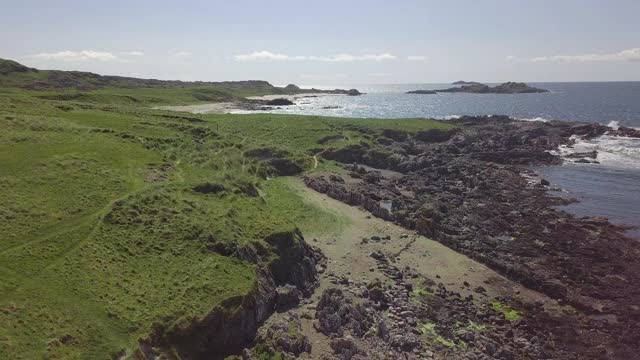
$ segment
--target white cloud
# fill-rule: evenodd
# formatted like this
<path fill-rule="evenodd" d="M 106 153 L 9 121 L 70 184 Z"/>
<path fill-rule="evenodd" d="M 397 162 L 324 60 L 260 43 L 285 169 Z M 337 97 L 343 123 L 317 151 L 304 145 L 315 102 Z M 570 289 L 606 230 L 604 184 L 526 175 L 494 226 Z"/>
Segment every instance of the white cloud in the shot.
<path fill-rule="evenodd" d="M 387 77 L 392 75 L 394 74 L 388 73 L 370 73 L 367 75 L 374 77 Z"/>
<path fill-rule="evenodd" d="M 287 55 L 282 54 L 272 53 L 268 51 L 260 51 L 247 54 L 235 55 L 234 58 L 239 61 L 263 60 L 302 60 L 300 59 L 295 59 Z"/>
<path fill-rule="evenodd" d="M 120 52 L 121 55 L 130 56 L 143 56 L 144 54 L 143 52 L 139 51 L 131 51 L 127 52 Z"/>
<path fill-rule="evenodd" d="M 525 59 L 522 59 L 515 56 L 507 56 L 507 60 L 512 61 L 525 61 L 537 63 L 551 62 L 568 63 L 593 62 L 615 62 L 636 61 L 640 61 L 640 48 L 634 48 L 625 50 L 616 53 L 594 54 L 566 55 L 558 55 L 544 56 Z"/>
<path fill-rule="evenodd" d="M 182 52 L 177 52 L 172 55 L 179 58 L 181 58 L 189 57 L 193 54 L 191 52 L 181 51 Z"/>
<path fill-rule="evenodd" d="M 103 52 L 91 50 L 72 51 L 66 50 L 68 51 L 63 51 L 51 53 L 41 53 L 33 55 L 31 57 L 48 60 L 71 61 L 113 61 L 119 59 L 114 54 L 107 52 Z"/>
<path fill-rule="evenodd" d="M 345 54 L 340 54 L 325 56 L 304 56 L 298 55 L 294 56 L 272 52 L 264 50 L 246 54 L 235 55 L 234 58 L 238 61 L 253 61 L 257 60 L 278 61 L 308 61 L 331 62 L 342 62 L 365 61 L 376 61 L 393 60 L 398 58 L 390 53 L 357 55 Z"/>
<path fill-rule="evenodd" d="M 428 56 L 418 55 L 413 55 L 411 56 L 407 56 L 407 60 L 412 61 L 428 61 L 429 59 L 429 57 Z"/>

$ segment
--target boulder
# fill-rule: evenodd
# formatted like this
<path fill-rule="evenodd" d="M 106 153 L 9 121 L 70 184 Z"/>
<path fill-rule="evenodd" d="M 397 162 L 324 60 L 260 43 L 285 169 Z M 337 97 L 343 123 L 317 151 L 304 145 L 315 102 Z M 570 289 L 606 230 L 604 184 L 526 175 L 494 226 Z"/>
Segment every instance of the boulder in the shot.
<path fill-rule="evenodd" d="M 271 100 L 270 100 L 266 102 L 266 105 L 273 106 L 287 106 L 294 105 L 294 104 L 291 100 L 284 98 L 279 98 Z"/>
<path fill-rule="evenodd" d="M 299 318 L 295 315 L 287 315 L 285 318 L 273 323 L 266 325 L 259 329 L 256 339 L 256 344 L 260 344 L 262 349 L 267 349 L 267 352 L 273 355 L 280 353 L 292 354 L 297 357 L 304 352 L 308 353 L 311 352 L 311 344 L 307 336 L 303 334 L 302 326 Z"/>
<path fill-rule="evenodd" d="M 299 304 L 300 299 L 301 295 L 300 291 L 293 285 L 288 284 L 283 286 L 276 288 L 276 299 L 275 297 L 276 309 L 278 311 L 285 311 L 295 307 Z"/>

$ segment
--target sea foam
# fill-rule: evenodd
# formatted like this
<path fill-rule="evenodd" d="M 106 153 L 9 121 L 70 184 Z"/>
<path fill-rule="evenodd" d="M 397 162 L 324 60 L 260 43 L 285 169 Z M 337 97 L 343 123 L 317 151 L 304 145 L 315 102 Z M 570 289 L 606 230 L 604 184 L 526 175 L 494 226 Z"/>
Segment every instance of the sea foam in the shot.
<path fill-rule="evenodd" d="M 615 167 L 628 168 L 636 168 L 640 169 L 640 139 L 605 135 L 586 141 L 577 136 L 572 137 L 575 141 L 574 146 L 561 146 L 559 150 L 560 155 L 567 155 L 573 153 L 581 153 L 594 151 L 598 151 L 597 161 L 603 165 Z"/>

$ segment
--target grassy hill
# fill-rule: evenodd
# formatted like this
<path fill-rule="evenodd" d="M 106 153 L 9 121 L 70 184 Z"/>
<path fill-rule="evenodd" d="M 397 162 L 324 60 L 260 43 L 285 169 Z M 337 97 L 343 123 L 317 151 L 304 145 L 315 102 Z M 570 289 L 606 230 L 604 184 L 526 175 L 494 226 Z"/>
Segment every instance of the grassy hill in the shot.
<path fill-rule="evenodd" d="M 238 100 L 244 100 L 246 97 L 277 94 L 320 93 L 324 92 L 349 93 L 345 90 L 331 90 L 303 89 L 291 84 L 285 87 L 276 87 L 266 81 L 258 80 L 211 82 L 196 81 L 194 82 L 167 80 L 145 79 L 117 76 L 106 76 L 88 72 L 51 70 L 41 70 L 30 68 L 11 60 L 0 59 L 0 93 L 18 93 L 23 94 L 25 90 L 47 97 L 57 96 L 59 100 L 69 100 L 78 99 L 86 101 L 93 97 L 100 97 L 96 102 L 103 102 L 108 96 L 111 102 L 134 102 L 155 103 L 167 105 L 177 105 L 204 102 L 216 102 Z"/>
<path fill-rule="evenodd" d="M 152 110 L 152 104 L 189 102 L 196 98 L 195 93 L 216 98 L 269 90 L 242 83 L 160 85 L 151 80 L 105 77 L 88 73 L 37 71 L 4 60 L 0 62 L 0 359 L 64 358 L 101 359 L 128 354 L 156 325 L 173 326 L 204 317 L 225 299 L 249 292 L 256 283 L 255 265 L 221 251 L 255 243 L 272 252 L 264 240 L 268 235 L 298 227 L 305 233 L 331 232 L 340 221 L 335 215 L 306 204 L 289 186 L 284 176 L 336 166 L 314 157 L 320 150 L 363 142 L 376 149 L 371 134 L 388 129 L 418 130 L 449 125 L 422 119 L 409 120 L 349 119 L 261 114 L 251 115 L 198 115 Z M 27 90 L 34 84 L 62 84 L 61 90 Z M 86 86 L 92 90 L 79 92 L 75 89 Z M 322 141 L 333 137 L 340 141 Z"/>

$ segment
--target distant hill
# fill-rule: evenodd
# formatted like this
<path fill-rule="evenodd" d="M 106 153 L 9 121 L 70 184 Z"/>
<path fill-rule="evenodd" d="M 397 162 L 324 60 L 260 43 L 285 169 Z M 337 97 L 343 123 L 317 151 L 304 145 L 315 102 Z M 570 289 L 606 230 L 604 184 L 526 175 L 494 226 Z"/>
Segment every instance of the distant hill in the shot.
<path fill-rule="evenodd" d="M 23 73 L 31 71 L 36 73 L 38 70 L 30 68 L 11 60 L 0 59 L 0 75 L 6 75 L 12 73 Z"/>
<path fill-rule="evenodd" d="M 88 91 L 109 88 L 131 89 L 142 88 L 212 88 L 219 91 L 225 91 L 238 96 L 262 95 L 267 94 L 329 93 L 356 95 L 361 94 L 356 89 L 346 90 L 338 89 L 332 90 L 302 89 L 295 85 L 291 84 L 284 88 L 274 86 L 267 81 L 257 80 L 212 82 L 146 79 L 118 76 L 107 76 L 88 72 L 52 70 L 41 70 L 30 68 L 11 60 L 0 59 L 0 87 L 40 91 L 51 90 L 71 90 Z"/>
<path fill-rule="evenodd" d="M 223 87 L 232 90 L 238 90 L 249 88 L 256 90 L 273 90 L 275 87 L 266 81 L 257 80 L 214 82 L 191 82 L 171 80 L 143 79 L 119 76 L 106 76 L 88 72 L 52 70 L 41 70 L 30 68 L 11 60 L 0 59 L 0 87 L 16 87 L 28 90 L 54 90 L 73 89 L 86 91 L 100 89 L 108 87 L 125 88 L 165 88 L 203 86 L 209 85 Z"/>

